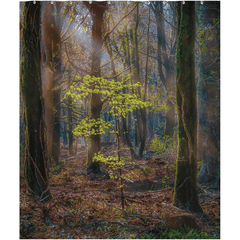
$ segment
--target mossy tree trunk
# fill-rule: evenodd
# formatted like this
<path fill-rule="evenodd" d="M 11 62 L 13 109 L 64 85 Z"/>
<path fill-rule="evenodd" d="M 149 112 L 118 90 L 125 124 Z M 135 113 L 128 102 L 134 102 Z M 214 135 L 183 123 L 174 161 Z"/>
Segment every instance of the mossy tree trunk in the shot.
<path fill-rule="evenodd" d="M 177 165 L 176 176 L 174 190 L 173 205 L 185 208 L 193 212 L 200 213 L 202 210 L 198 202 L 197 185 L 197 117 L 196 96 L 195 73 L 195 55 L 194 51 L 195 35 L 195 2 L 191 1 L 184 4 L 180 3 L 178 5 L 178 28 L 177 51 L 177 73 L 176 92 L 177 102 L 178 124 L 178 142 Z"/>
<path fill-rule="evenodd" d="M 21 88 L 24 105 L 24 115 L 26 128 L 25 137 L 26 150 L 25 159 L 25 176 L 28 192 L 38 198 L 45 201 L 50 200 L 51 196 L 49 189 L 46 157 L 46 150 L 44 140 L 44 122 L 43 118 L 44 108 L 42 93 L 41 64 L 40 37 L 41 33 L 40 29 L 41 17 L 41 3 L 37 1 L 35 5 L 33 2 L 25 2 L 23 10 L 23 17 L 21 37 L 22 46 L 21 53 Z"/>
<path fill-rule="evenodd" d="M 92 67 L 91 72 L 92 70 L 92 76 L 99 77 L 101 76 L 101 70 L 100 66 L 101 62 L 101 55 L 103 43 L 103 17 L 104 13 L 107 8 L 108 4 L 107 2 L 92 2 L 92 5 L 85 1 L 85 5 L 89 8 L 92 18 L 93 23 L 92 28 Z M 87 173 L 100 173 L 100 166 L 98 162 L 93 161 L 94 154 L 101 151 L 100 140 L 101 135 L 91 135 L 89 138 L 89 143 L 87 161 Z M 102 106 L 101 95 L 93 93 L 91 97 L 90 107 L 91 117 L 93 119 L 99 119 L 100 117 Z M 98 127 L 96 127 L 95 132 L 98 132 Z M 94 88 L 94 85 L 92 87 Z M 93 83 L 94 84 L 98 83 Z"/>

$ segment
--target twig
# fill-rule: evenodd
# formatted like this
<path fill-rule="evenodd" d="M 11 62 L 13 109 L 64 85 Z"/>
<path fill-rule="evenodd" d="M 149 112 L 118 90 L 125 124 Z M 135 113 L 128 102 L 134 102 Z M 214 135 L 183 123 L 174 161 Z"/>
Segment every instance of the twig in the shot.
<path fill-rule="evenodd" d="M 135 182 L 127 178 L 122 177 L 122 179 L 126 180 L 133 183 Z"/>
<path fill-rule="evenodd" d="M 158 190 L 149 192 L 144 192 L 144 194 L 146 194 L 151 193 L 149 194 L 154 193 L 160 192 L 165 190 L 167 189 L 160 189 L 162 190 Z"/>
<path fill-rule="evenodd" d="M 75 29 L 75 31 L 74 31 L 65 38 L 61 40 L 63 41 L 61 42 L 64 42 L 75 33 L 83 22 L 84 22 L 88 15 L 90 11 L 88 11 L 84 18 L 82 20 Z M 69 25 L 65 33 L 63 34 L 62 34 L 61 38 L 63 38 L 66 34 L 68 30 L 70 25 Z"/>
<path fill-rule="evenodd" d="M 192 177 L 187 177 L 184 181 L 178 188 L 178 189 L 182 187 L 186 181 L 188 179 Z"/>
<path fill-rule="evenodd" d="M 109 34 L 111 34 L 114 30 L 120 23 L 123 19 L 127 17 L 130 13 L 132 13 L 135 8 L 137 7 L 138 3 L 136 3 L 132 9 L 133 10 L 131 10 L 121 18 L 117 24 L 112 28 L 112 30 L 107 33 L 106 34 L 103 39 L 103 43 L 104 42 L 106 38 L 107 38 Z"/>
<path fill-rule="evenodd" d="M 106 77 L 104 77 L 104 79 L 108 79 L 115 78 L 127 71 L 127 70 L 133 66 L 132 64 L 131 66 L 130 66 L 126 69 L 114 76 Z"/>
<path fill-rule="evenodd" d="M 144 203 L 144 202 L 133 199 L 127 198 L 124 199 L 127 200 L 127 201 L 136 203 L 144 205 L 148 205 L 148 203 Z"/>

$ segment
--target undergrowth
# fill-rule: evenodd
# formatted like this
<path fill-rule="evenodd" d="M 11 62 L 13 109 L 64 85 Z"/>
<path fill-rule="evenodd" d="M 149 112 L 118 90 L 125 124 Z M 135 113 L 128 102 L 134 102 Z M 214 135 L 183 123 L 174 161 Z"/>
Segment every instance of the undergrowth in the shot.
<path fill-rule="evenodd" d="M 208 223 L 201 226 L 202 232 L 188 228 L 173 230 L 163 230 L 162 219 L 170 214 L 174 214 L 176 210 L 171 207 L 173 192 L 174 175 L 172 170 L 173 166 L 173 162 L 169 161 L 166 165 L 161 158 L 151 157 L 149 161 L 143 160 L 139 160 L 132 164 L 128 160 L 124 165 L 123 179 L 124 183 L 124 193 L 125 207 L 123 211 L 121 208 L 121 198 L 119 192 L 119 181 L 103 174 L 97 175 L 86 174 L 86 168 L 85 161 L 87 154 L 87 149 L 80 146 L 78 155 L 74 158 L 63 158 L 64 154 L 67 156 L 67 151 L 62 153 L 62 157 L 58 165 L 52 161 L 51 170 L 49 176 L 50 189 L 53 199 L 48 203 L 42 203 L 26 194 L 26 189 L 23 174 L 21 174 L 20 185 L 20 237 L 37 239 L 42 238 L 56 238 L 60 239 L 69 238 L 75 239 L 84 238 L 96 238 L 113 239 L 118 238 L 134 239 L 138 238 L 145 239 L 182 239 L 186 238 L 197 239 L 218 238 L 219 234 L 220 210 L 218 199 L 206 197 L 206 190 L 200 198 L 204 212 L 208 215 L 208 219 L 200 219 Z M 116 150 L 112 147 L 102 149 L 106 156 Z M 103 171 L 108 172 L 107 166 L 103 166 Z M 123 153 L 124 157 L 129 158 L 127 154 Z"/>
<path fill-rule="evenodd" d="M 140 239 L 219 239 L 219 237 L 212 234 L 209 234 L 206 232 L 199 231 L 195 229 L 189 228 L 191 227 L 183 226 L 185 227 L 180 227 L 180 228 L 176 230 L 172 229 L 168 229 L 164 230 L 156 229 L 146 234 L 146 233 L 141 236 Z"/>

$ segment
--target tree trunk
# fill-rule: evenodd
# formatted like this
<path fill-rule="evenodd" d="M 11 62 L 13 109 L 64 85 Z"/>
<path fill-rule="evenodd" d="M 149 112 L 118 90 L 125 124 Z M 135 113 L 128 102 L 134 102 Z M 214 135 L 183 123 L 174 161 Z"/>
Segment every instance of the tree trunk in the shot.
<path fill-rule="evenodd" d="M 92 57 L 92 76 L 99 77 L 101 76 L 101 70 L 100 66 L 101 60 L 101 54 L 103 42 L 102 36 L 103 22 L 103 15 L 108 6 L 108 2 L 91 2 L 93 4 L 85 3 L 89 9 L 91 14 L 93 23 L 92 28 L 92 50 L 93 48 Z M 100 172 L 100 166 L 98 162 L 93 162 L 94 155 L 101 151 L 100 140 L 101 135 L 91 135 L 89 138 L 88 159 L 87 160 L 87 173 L 96 173 Z M 102 107 L 102 103 L 100 94 L 92 94 L 90 104 L 91 118 L 96 120 L 100 118 L 100 115 Z M 98 127 L 96 127 L 95 131 L 98 131 Z M 92 87 L 94 88 L 94 84 Z M 93 83 L 96 84 L 98 83 Z"/>
<path fill-rule="evenodd" d="M 49 160 L 52 158 L 58 163 L 60 151 L 60 116 L 61 112 L 60 103 L 60 94 L 61 92 L 58 86 L 58 82 L 61 77 L 61 64 L 60 41 L 60 34 L 62 26 L 62 21 L 59 20 L 57 25 L 54 13 L 54 5 L 49 2 L 44 3 L 42 25 L 43 31 L 42 42 L 43 78 L 43 90 L 45 101 L 46 110 L 45 117 L 47 132 L 48 149 L 49 153 L 48 156 Z M 61 3 L 56 3 L 56 7 L 60 16 L 60 7 Z"/>
<path fill-rule="evenodd" d="M 139 143 L 139 159 L 142 159 L 143 155 L 143 151 L 145 146 L 146 138 L 146 118 L 144 109 L 136 109 L 136 114 L 138 133 L 140 142 Z M 139 18 L 138 20 L 139 14 L 139 3 L 137 7 L 136 20 L 135 32 L 134 41 L 135 39 L 134 46 L 135 44 L 133 53 L 134 55 L 133 59 L 134 71 L 134 77 L 135 83 L 138 82 L 142 83 L 141 82 L 140 73 L 139 59 L 138 52 L 138 32 Z M 137 90 L 137 94 L 141 97 L 141 92 L 139 87 Z"/>
<path fill-rule="evenodd" d="M 198 155 L 198 159 L 202 161 L 202 165 L 198 179 L 199 182 L 212 188 L 220 189 L 220 166 L 219 162 L 220 154 L 220 56 L 220 43 L 219 39 L 220 33 L 220 2 L 207 2 L 201 8 L 200 12 L 203 19 L 203 26 L 207 27 L 207 28 L 202 36 L 203 41 L 202 42 L 202 60 L 200 69 L 199 92 L 198 97 L 199 107 L 198 111 L 199 115 Z"/>
<path fill-rule="evenodd" d="M 51 196 L 48 183 L 47 165 L 46 158 L 46 151 L 44 139 L 44 120 L 43 118 L 44 106 L 42 94 L 41 63 L 40 38 L 41 33 L 40 29 L 41 17 L 41 3 L 37 1 L 35 5 L 33 2 L 27 2 L 24 4 L 23 15 L 23 20 L 21 38 L 22 38 L 21 61 L 21 88 L 24 105 L 24 115 L 26 128 L 25 137 L 26 150 L 25 159 L 25 177 L 27 185 L 27 189 L 30 194 L 42 200 L 47 201 L 51 199 Z"/>
<path fill-rule="evenodd" d="M 195 74 L 195 57 L 194 53 L 195 33 L 195 2 L 185 2 L 185 6 L 181 3 L 178 4 L 178 31 L 177 54 L 177 79 L 176 88 L 178 123 L 178 143 L 177 166 L 174 190 L 173 204 L 176 206 L 186 208 L 192 212 L 200 213 L 202 210 L 198 202 L 197 187 L 197 118 L 196 97 Z"/>
<path fill-rule="evenodd" d="M 133 159 L 137 159 L 138 157 L 134 151 L 133 146 L 130 139 L 131 120 L 131 112 L 127 112 L 127 117 L 124 117 L 122 115 L 122 131 L 123 131 L 121 135 L 125 144 L 129 147 L 131 154 L 131 155 Z M 122 61 L 124 65 L 125 68 L 130 67 L 130 60 L 129 45 L 128 40 L 129 42 L 128 35 L 126 32 L 127 43 L 125 42 L 125 38 L 123 38 L 123 49 L 125 58 L 122 59 Z M 111 58 L 112 60 L 112 51 L 108 51 Z M 115 66 L 113 74 L 116 75 Z M 123 93 L 126 93 L 126 89 L 123 89 Z M 111 50 L 111 44 L 109 47 L 110 49 Z M 127 119 L 128 117 L 128 126 L 127 123 Z M 113 61 L 112 64 L 114 65 Z M 109 42 L 110 44 L 110 41 Z"/>
<path fill-rule="evenodd" d="M 68 96 L 68 118 L 69 134 L 69 155 L 72 156 L 74 155 L 73 146 L 73 136 L 72 129 L 73 131 L 72 126 L 73 123 L 72 118 L 72 97 L 70 96 Z"/>
<path fill-rule="evenodd" d="M 53 12 L 53 5 L 49 3 L 44 3 L 42 9 L 43 7 L 42 26 L 42 39 L 41 43 L 42 55 L 42 70 L 43 92 L 45 108 L 44 118 L 46 127 L 46 138 L 48 154 L 48 161 L 50 162 L 52 158 L 53 127 L 54 123 L 53 116 L 53 110 L 54 106 L 53 99 L 53 82 L 52 59 L 52 31 L 51 24 L 53 21 L 52 10 Z"/>
<path fill-rule="evenodd" d="M 59 162 L 60 148 L 60 122 L 61 110 L 60 99 L 61 89 L 59 86 L 59 82 L 61 78 L 61 69 L 62 65 L 61 58 L 61 37 L 60 37 L 62 25 L 62 21 L 60 21 L 60 17 L 58 22 L 57 23 L 56 18 L 53 18 L 52 31 L 52 35 L 53 57 L 53 69 L 54 73 L 53 78 L 54 91 L 53 92 L 54 112 L 54 116 L 53 137 L 53 141 L 52 150 L 53 158 L 56 162 L 57 163 Z M 58 16 L 60 16 L 60 3 L 56 3 L 57 13 Z M 52 15 L 53 13 L 55 11 L 52 11 Z"/>
<path fill-rule="evenodd" d="M 173 58 L 170 56 L 168 57 L 166 50 L 165 24 L 163 17 L 163 3 L 163 1 L 156 2 L 155 14 L 156 18 L 157 28 L 157 35 L 158 41 L 157 45 L 158 51 L 158 69 L 160 78 L 166 89 L 167 93 L 167 105 L 168 109 L 166 112 L 165 130 L 164 131 L 165 135 L 167 135 L 171 137 L 173 137 L 174 133 L 175 121 L 175 105 L 173 104 L 174 100 L 175 90 L 174 79 Z M 164 60 L 164 66 L 166 74 L 164 75 L 163 69 L 163 65 L 162 60 Z M 171 50 L 174 52 L 174 49 Z"/>
<path fill-rule="evenodd" d="M 66 146 L 68 142 L 67 135 L 67 125 L 65 121 L 64 120 L 63 126 L 63 130 L 62 134 L 63 138 L 63 145 Z M 66 109 L 67 108 L 63 107 L 63 116 L 66 116 Z"/>

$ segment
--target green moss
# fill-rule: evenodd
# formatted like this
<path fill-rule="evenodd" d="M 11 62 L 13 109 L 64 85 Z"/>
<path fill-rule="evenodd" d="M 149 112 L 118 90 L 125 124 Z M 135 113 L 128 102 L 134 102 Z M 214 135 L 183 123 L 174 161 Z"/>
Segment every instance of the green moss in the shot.
<path fill-rule="evenodd" d="M 178 30 L 177 63 L 177 72 L 176 95 L 177 102 L 178 124 L 178 140 L 177 165 L 174 190 L 173 204 L 177 206 L 182 206 L 187 208 L 191 211 L 201 212 L 202 211 L 198 203 L 196 178 L 197 170 L 196 160 L 197 158 L 197 121 L 196 98 L 194 55 L 195 27 L 194 14 L 194 9 L 195 5 L 194 2 L 187 2 L 183 7 L 181 3 L 179 3 L 178 10 Z"/>

